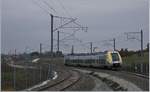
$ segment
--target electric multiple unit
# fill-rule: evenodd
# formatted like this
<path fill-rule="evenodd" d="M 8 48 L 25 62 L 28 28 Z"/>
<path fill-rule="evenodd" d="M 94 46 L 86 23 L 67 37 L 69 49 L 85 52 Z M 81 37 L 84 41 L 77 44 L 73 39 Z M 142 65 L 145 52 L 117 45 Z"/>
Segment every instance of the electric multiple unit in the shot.
<path fill-rule="evenodd" d="M 109 68 L 113 67 L 117 68 L 121 66 L 122 64 L 122 59 L 120 55 L 117 51 L 107 51 L 103 52 L 99 52 L 90 54 L 89 53 L 85 54 L 86 53 L 74 54 L 69 54 L 64 57 L 64 61 L 65 65 L 74 65 L 78 66 L 78 65 L 82 66 L 86 66 L 101 67 L 111 67 Z"/>

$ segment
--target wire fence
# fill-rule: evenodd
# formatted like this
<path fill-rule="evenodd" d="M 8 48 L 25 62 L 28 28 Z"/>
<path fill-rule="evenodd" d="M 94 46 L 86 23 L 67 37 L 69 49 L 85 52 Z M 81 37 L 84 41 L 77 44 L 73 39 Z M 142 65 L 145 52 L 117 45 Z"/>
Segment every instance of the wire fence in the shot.
<path fill-rule="evenodd" d="M 24 63 L 24 65 L 20 65 L 14 66 L 9 65 L 6 63 L 2 63 L 1 66 L 1 87 L 2 91 L 14 91 L 27 89 L 33 86 L 43 82 L 44 81 L 48 79 L 52 79 L 52 78 L 54 75 L 53 66 L 49 64 L 50 65 L 46 64 L 40 65 L 36 65 L 28 63 Z"/>
<path fill-rule="evenodd" d="M 145 63 L 137 64 L 133 64 L 135 63 L 128 65 L 123 65 L 122 68 L 124 71 L 127 71 L 136 73 L 144 75 L 149 75 L 149 64 L 143 64 Z"/>

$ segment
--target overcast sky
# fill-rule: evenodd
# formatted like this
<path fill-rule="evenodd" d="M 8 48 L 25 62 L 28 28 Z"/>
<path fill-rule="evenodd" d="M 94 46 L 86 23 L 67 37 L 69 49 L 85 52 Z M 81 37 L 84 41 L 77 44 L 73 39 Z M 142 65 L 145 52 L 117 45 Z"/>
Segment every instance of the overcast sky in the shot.
<path fill-rule="evenodd" d="M 37 5 L 37 3 L 41 5 L 41 7 L 55 15 L 62 16 L 77 18 L 77 22 L 82 25 L 88 27 L 88 32 L 84 32 L 81 30 L 77 32 L 75 36 L 83 41 L 83 43 L 90 42 L 94 42 L 92 46 L 97 47 L 102 51 L 105 49 L 112 49 L 112 46 L 110 45 L 111 41 L 102 41 L 104 40 L 108 40 L 116 38 L 116 49 L 125 48 L 136 50 L 140 49 L 140 41 L 134 40 L 127 41 L 124 32 L 139 32 L 142 28 L 144 35 L 144 48 L 145 48 L 149 38 L 149 13 L 148 0 L 43 0 L 48 2 L 51 7 L 56 10 L 49 9 L 41 0 L 3 0 L 2 3 L 2 43 L 1 41 L 2 47 L 2 53 L 14 52 L 14 49 L 17 49 L 17 52 L 23 52 L 28 49 L 32 50 L 39 50 L 39 44 L 42 43 L 44 50 L 50 50 L 50 16 L 42 9 Z M 89 44 L 85 44 L 85 47 L 78 45 L 79 46 L 74 48 L 77 52 L 83 50 L 87 51 Z M 66 47 L 62 45 L 60 48 L 61 50 L 66 49 L 64 50 L 70 51 L 71 47 Z M 137 34 L 138 35 L 132 35 L 139 39 L 141 35 Z M 62 4 L 65 8 L 65 11 L 62 6 Z M 71 46 L 74 42 L 70 43 Z M 61 35 L 62 39 L 64 35 Z"/>

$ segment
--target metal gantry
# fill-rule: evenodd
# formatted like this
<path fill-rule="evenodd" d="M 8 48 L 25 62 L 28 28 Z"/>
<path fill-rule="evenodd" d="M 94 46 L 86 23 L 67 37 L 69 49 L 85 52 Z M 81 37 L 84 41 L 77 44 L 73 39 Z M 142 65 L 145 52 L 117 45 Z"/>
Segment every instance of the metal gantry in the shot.
<path fill-rule="evenodd" d="M 142 28 L 140 32 L 128 32 L 124 33 L 127 35 L 127 40 L 134 39 L 140 41 L 141 44 L 141 56 L 144 56 L 143 51 L 143 31 Z M 140 40 L 138 38 L 134 37 L 129 37 L 129 35 L 133 34 L 131 35 L 139 34 L 140 38 Z"/>
<path fill-rule="evenodd" d="M 53 32 L 57 31 L 61 29 L 62 30 L 67 28 L 71 29 L 70 28 L 73 30 L 73 29 L 78 28 L 78 29 L 73 31 L 73 33 L 68 36 L 63 38 L 63 39 L 60 40 L 60 36 L 59 33 L 61 32 L 58 32 L 58 34 L 57 37 L 58 35 L 57 40 L 58 38 L 57 43 L 57 49 L 59 52 L 59 42 L 66 39 L 66 38 L 71 37 L 73 36 L 71 35 L 75 35 L 75 33 L 81 29 L 82 30 L 87 30 L 87 27 L 84 27 L 75 22 L 76 18 L 75 19 L 71 18 L 64 17 L 54 16 L 51 14 L 50 13 L 51 19 L 51 53 L 53 53 L 53 39 L 54 41 L 53 36 Z M 60 18 L 61 20 L 64 19 L 62 20 L 66 19 L 69 20 L 65 23 L 61 23 L 63 24 L 61 25 L 56 28 L 53 27 L 54 23 L 54 18 Z M 72 23 L 76 26 L 71 27 L 67 26 L 67 25 L 71 24 Z"/>

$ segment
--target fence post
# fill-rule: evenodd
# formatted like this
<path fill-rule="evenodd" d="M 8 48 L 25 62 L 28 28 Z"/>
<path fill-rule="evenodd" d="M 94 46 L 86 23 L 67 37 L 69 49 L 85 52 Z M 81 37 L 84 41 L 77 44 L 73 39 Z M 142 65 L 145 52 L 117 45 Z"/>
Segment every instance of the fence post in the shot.
<path fill-rule="evenodd" d="M 32 73 L 32 87 L 35 83 L 34 81 L 35 77 L 35 70 L 33 68 Z"/>
<path fill-rule="evenodd" d="M 134 72 L 137 72 L 137 66 L 138 65 L 134 64 Z"/>
<path fill-rule="evenodd" d="M 50 77 L 50 67 L 51 67 L 49 63 L 48 69 L 48 73 L 47 77 L 49 77 L 47 79 L 51 78 Z"/>
<path fill-rule="evenodd" d="M 17 68 L 13 67 L 13 85 L 15 91 L 16 89 L 16 69 Z"/>
<path fill-rule="evenodd" d="M 144 65 L 146 66 L 146 75 L 149 74 L 149 64 Z"/>
<path fill-rule="evenodd" d="M 35 75 L 34 80 L 35 85 L 34 83 L 35 86 L 37 83 L 36 78 L 37 80 L 37 74 L 36 76 L 37 70 L 35 70 L 34 75 Z"/>
<path fill-rule="evenodd" d="M 129 67 L 129 72 L 132 72 L 132 63 Z"/>
<path fill-rule="evenodd" d="M 145 75 L 147 72 L 147 64 L 143 65 L 145 66 Z"/>
<path fill-rule="evenodd" d="M 141 70 L 140 72 L 142 75 L 143 71 L 143 64 L 139 64 L 141 65 Z"/>
<path fill-rule="evenodd" d="M 47 80 L 47 76 L 46 73 L 47 75 L 46 70 L 45 68 L 43 72 L 44 72 L 44 80 Z"/>
<path fill-rule="evenodd" d="M 143 74 L 146 74 L 146 67 L 144 63 L 143 64 Z"/>
<path fill-rule="evenodd" d="M 149 64 L 147 64 L 147 72 L 149 76 Z"/>
<path fill-rule="evenodd" d="M 42 82 L 41 77 L 41 71 L 42 67 L 40 65 L 40 82 Z"/>
<path fill-rule="evenodd" d="M 24 66 L 25 74 L 25 78 L 26 76 L 25 80 L 25 84 L 27 85 L 25 85 L 27 89 L 28 85 L 27 84 L 27 71 L 25 67 Z"/>
<path fill-rule="evenodd" d="M 129 72 L 132 72 L 132 67 L 133 63 L 132 65 L 131 63 Z"/>
<path fill-rule="evenodd" d="M 52 77 L 52 66 L 53 65 L 49 64 L 48 73 L 48 79 L 52 79 L 53 75 Z"/>

